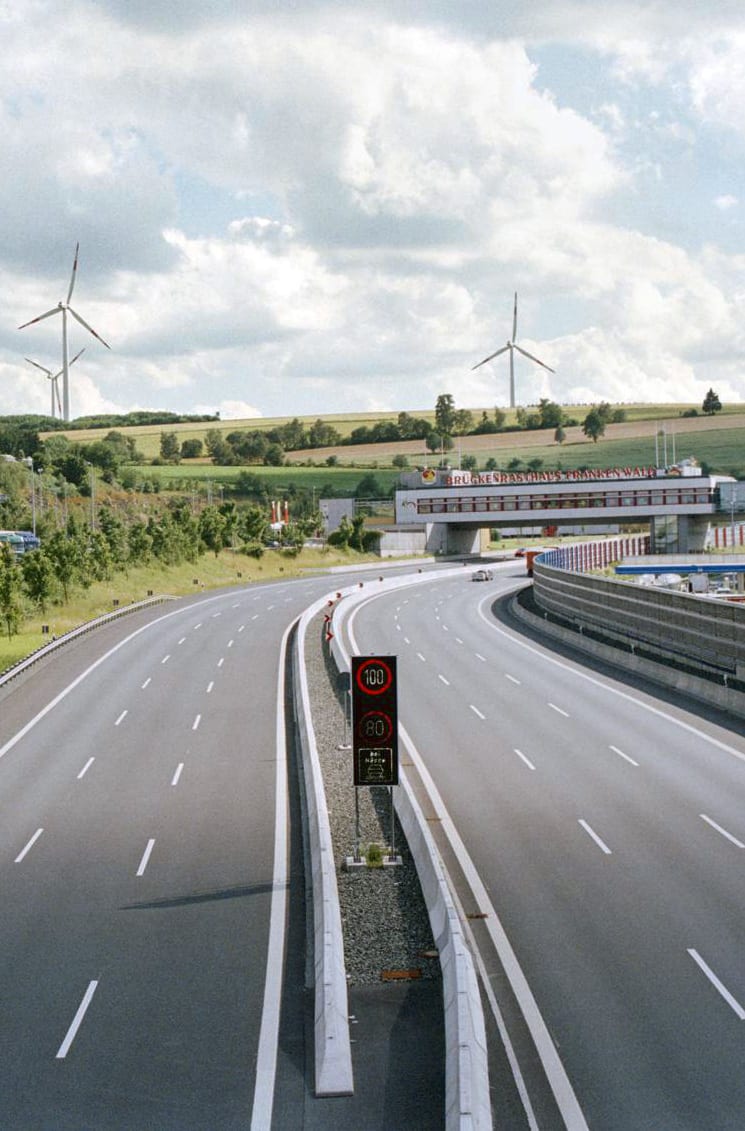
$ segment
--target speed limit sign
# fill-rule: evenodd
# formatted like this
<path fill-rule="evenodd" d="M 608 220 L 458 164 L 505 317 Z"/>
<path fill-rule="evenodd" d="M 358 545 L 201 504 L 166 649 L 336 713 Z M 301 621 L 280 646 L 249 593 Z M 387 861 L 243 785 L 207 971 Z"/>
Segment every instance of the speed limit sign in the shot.
<path fill-rule="evenodd" d="M 398 742 L 396 656 L 357 656 L 352 658 L 352 739 L 355 785 L 398 785 Z"/>

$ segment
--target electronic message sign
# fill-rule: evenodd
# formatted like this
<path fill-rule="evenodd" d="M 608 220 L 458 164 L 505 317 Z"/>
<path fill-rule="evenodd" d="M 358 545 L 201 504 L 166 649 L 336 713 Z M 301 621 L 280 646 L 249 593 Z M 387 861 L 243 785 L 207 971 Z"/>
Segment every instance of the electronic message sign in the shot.
<path fill-rule="evenodd" d="M 352 739 L 355 786 L 398 785 L 398 744 L 396 656 L 357 656 L 352 658 Z"/>

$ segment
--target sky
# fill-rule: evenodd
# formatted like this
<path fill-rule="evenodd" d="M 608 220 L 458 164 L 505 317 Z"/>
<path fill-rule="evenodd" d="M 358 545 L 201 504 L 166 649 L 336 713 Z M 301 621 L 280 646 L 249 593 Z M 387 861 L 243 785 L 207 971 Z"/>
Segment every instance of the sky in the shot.
<path fill-rule="evenodd" d="M 518 294 L 517 342 L 556 372 L 516 357 L 517 402 L 529 406 L 544 396 L 563 403 L 655 401 L 700 403 L 711 386 L 723 402 L 745 401 L 745 9 L 741 0 L 603 0 L 366 0 L 324 3 L 316 0 L 23 0 L 0 0 L 0 414 L 50 412 L 50 383 L 26 358 L 54 370 L 62 367 L 61 317 L 17 329 L 66 297 L 77 242 L 79 265 L 71 306 L 111 345 L 109 350 L 71 319 L 70 354 L 86 349 L 70 372 L 71 416 L 146 410 L 220 414 L 223 419 L 427 409 L 449 392 L 460 409 L 509 404 L 507 354 L 473 371 L 472 367 L 511 338 L 513 295 Z"/>

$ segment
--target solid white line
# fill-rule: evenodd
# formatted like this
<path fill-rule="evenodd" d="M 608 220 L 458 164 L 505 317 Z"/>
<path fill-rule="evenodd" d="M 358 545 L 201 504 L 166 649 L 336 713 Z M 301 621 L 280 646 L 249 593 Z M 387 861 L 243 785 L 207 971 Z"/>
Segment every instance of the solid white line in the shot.
<path fill-rule="evenodd" d="M 470 709 L 482 720 L 484 720 L 485 716 L 477 707 L 472 704 L 469 704 Z"/>
<path fill-rule="evenodd" d="M 517 685 L 521 685 L 521 681 L 515 677 L 508 673 L 504 673 L 505 678 L 513 683 Z"/>
<path fill-rule="evenodd" d="M 143 875 L 145 871 L 151 854 L 155 843 L 155 839 L 149 839 L 147 845 L 140 862 L 136 875 L 139 877 Z"/>
<path fill-rule="evenodd" d="M 536 769 L 535 765 L 518 749 L 516 747 L 514 750 L 515 754 L 519 756 L 529 769 L 534 770 Z"/>
<path fill-rule="evenodd" d="M 208 685 L 207 684 L 206 692 L 207 694 L 211 693 L 212 690 L 214 686 L 214 681 L 210 681 Z"/>
<path fill-rule="evenodd" d="M 274 859 L 272 893 L 264 995 L 256 1062 L 255 1085 L 250 1131 L 264 1131 L 271 1127 L 275 1084 L 283 970 L 285 957 L 285 926 L 289 880 L 287 845 L 287 795 L 286 728 L 283 706 L 285 698 L 284 674 L 286 663 L 287 642 L 292 626 L 288 626 L 282 638 L 278 668 L 276 697 L 277 709 L 275 747 L 276 751 Z"/>
<path fill-rule="evenodd" d="M 438 673 L 438 677 L 441 682 L 447 686 L 450 686 L 450 681 L 445 677 L 441 674 Z"/>
<path fill-rule="evenodd" d="M 184 763 L 180 762 L 177 767 L 171 782 L 172 786 L 177 785 L 184 767 Z"/>
<path fill-rule="evenodd" d="M 568 713 L 559 707 L 549 701 L 548 706 L 556 712 L 567 718 L 570 717 Z"/>
<path fill-rule="evenodd" d="M 624 759 L 632 765 L 638 768 L 639 764 L 632 758 L 614 745 L 610 745 L 609 747 L 611 751 L 612 751 Z"/>
<path fill-rule="evenodd" d="M 201 718 L 201 714 L 197 714 L 192 725 L 192 730 L 196 730 L 199 726 Z"/>
<path fill-rule="evenodd" d="M 78 780 L 82 779 L 95 760 L 95 757 L 91 756 L 88 760 L 77 776 Z"/>
<path fill-rule="evenodd" d="M 545 662 L 556 666 L 573 674 L 576 678 L 583 680 L 648 712 L 667 721 L 739 760 L 745 762 L 745 753 L 715 738 L 698 728 L 639 698 L 548 654 L 539 648 L 527 643 L 518 636 L 501 628 L 485 615 L 480 605 L 477 612 L 490 629 L 507 638 L 515 645 L 532 653 Z M 489 599 L 485 598 L 482 605 Z"/>
<path fill-rule="evenodd" d="M 163 664 L 167 663 L 170 658 L 170 654 L 166 654 L 161 660 L 161 664 Z"/>
<path fill-rule="evenodd" d="M 706 815 L 700 813 L 700 817 L 719 833 L 739 848 L 745 848 L 745 844 L 732 835 Z"/>
<path fill-rule="evenodd" d="M 14 863 L 20 863 L 24 858 L 42 834 L 44 830 L 43 828 L 39 828 L 31 838 L 24 848 L 15 859 Z"/>
<path fill-rule="evenodd" d="M 727 989 L 695 949 L 688 948 L 687 952 L 694 960 L 712 984 L 734 1011 L 740 1020 L 745 1020 L 745 1010 Z"/>
<path fill-rule="evenodd" d="M 119 726 L 128 713 L 128 709 L 124 709 L 114 723 L 115 726 Z"/>
<path fill-rule="evenodd" d="M 65 1037 L 56 1055 L 56 1059 L 65 1059 L 78 1031 L 98 985 L 98 980 L 90 981 L 85 994 Z"/>
<path fill-rule="evenodd" d="M 578 821 L 580 825 L 588 834 L 602 851 L 606 854 L 612 854 L 611 850 L 599 836 L 595 832 L 587 822 L 582 819 Z"/>
<path fill-rule="evenodd" d="M 148 685 L 149 685 L 151 681 L 151 677 L 148 677 L 145 681 L 141 686 L 142 689 L 146 689 Z"/>
<path fill-rule="evenodd" d="M 427 662 L 424 656 L 419 652 L 415 653 L 419 659 L 423 662 Z"/>

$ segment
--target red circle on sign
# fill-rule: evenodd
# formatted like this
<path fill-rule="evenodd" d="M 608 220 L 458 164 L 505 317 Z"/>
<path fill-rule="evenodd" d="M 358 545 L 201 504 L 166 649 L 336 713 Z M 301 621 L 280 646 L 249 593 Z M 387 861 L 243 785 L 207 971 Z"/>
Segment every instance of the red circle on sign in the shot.
<path fill-rule="evenodd" d="M 369 740 L 378 743 L 387 742 L 391 737 L 393 728 L 390 716 L 379 711 L 369 711 L 362 716 L 357 727 L 357 731 L 359 738 Z M 366 725 L 376 731 L 378 722 L 382 728 L 382 733 L 366 733 Z"/>
<path fill-rule="evenodd" d="M 358 686 L 363 693 L 371 695 L 378 695 L 383 693 L 389 689 L 393 680 L 393 674 L 391 669 L 385 662 L 375 658 L 371 658 L 359 666 L 356 673 L 356 681 Z M 379 683 L 371 685 L 363 681 L 364 673 L 374 667 L 380 669 L 382 677 Z"/>

